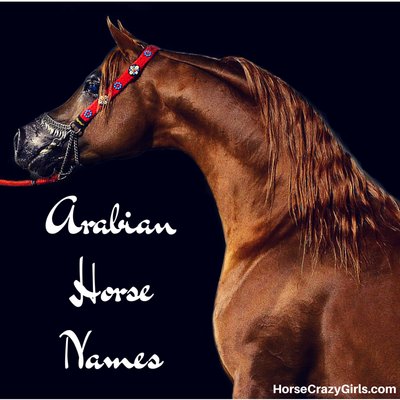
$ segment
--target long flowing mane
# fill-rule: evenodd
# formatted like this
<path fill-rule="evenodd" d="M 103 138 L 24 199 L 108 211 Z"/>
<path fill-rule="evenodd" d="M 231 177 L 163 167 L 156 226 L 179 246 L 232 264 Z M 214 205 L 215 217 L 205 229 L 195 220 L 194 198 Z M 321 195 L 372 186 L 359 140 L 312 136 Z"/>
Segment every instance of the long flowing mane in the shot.
<path fill-rule="evenodd" d="M 302 228 L 302 242 L 305 250 L 311 250 L 314 264 L 327 249 L 333 249 L 336 262 L 347 269 L 353 268 L 355 275 L 359 277 L 363 253 L 363 242 L 366 235 L 374 237 L 378 245 L 384 250 L 385 244 L 383 233 L 385 229 L 400 230 L 400 213 L 398 203 L 361 170 L 355 161 L 334 136 L 331 130 L 312 106 L 285 82 L 246 59 L 233 58 L 242 65 L 249 88 L 259 106 L 268 147 L 267 161 L 270 173 L 267 186 L 271 196 L 274 190 L 279 146 L 285 146 L 291 158 L 289 209 L 294 220 Z"/>
<path fill-rule="evenodd" d="M 318 112 L 299 94 L 284 81 L 246 59 L 237 57 L 226 57 L 223 62 L 238 61 L 243 68 L 249 89 L 259 107 L 268 151 L 263 156 L 269 173 L 266 186 L 267 196 L 273 202 L 279 151 L 283 145 L 292 159 L 289 184 L 289 210 L 295 222 L 301 229 L 303 252 L 311 251 L 313 265 L 329 250 L 333 250 L 337 265 L 354 272 L 355 276 L 359 279 L 363 258 L 364 238 L 373 236 L 383 252 L 385 247 L 384 229 L 400 231 L 400 210 L 397 201 L 390 196 L 363 171 L 339 142 Z M 116 48 L 108 54 L 101 67 L 100 95 L 106 94 L 106 88 L 117 78 L 120 64 L 124 59 L 124 55 Z M 134 39 L 141 48 L 145 44 Z M 265 152 L 265 147 L 260 147 L 259 151 Z"/>

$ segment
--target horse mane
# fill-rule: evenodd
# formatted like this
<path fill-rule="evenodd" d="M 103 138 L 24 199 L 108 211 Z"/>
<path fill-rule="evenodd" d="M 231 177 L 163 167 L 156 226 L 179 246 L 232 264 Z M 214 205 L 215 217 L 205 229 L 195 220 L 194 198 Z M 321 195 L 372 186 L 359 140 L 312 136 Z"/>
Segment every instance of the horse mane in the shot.
<path fill-rule="evenodd" d="M 250 92 L 258 104 L 267 143 L 267 167 L 270 172 L 267 181 L 267 194 L 272 200 L 275 184 L 279 147 L 284 146 L 292 159 L 289 183 L 289 210 L 296 224 L 301 227 L 303 249 L 311 251 L 313 266 L 321 255 L 332 249 L 337 264 L 354 273 L 358 280 L 361 269 L 361 261 L 365 262 L 364 251 L 364 240 L 367 233 L 374 235 L 377 244 L 384 252 L 385 242 L 383 233 L 385 229 L 400 231 L 400 212 L 398 203 L 370 178 L 362 170 L 334 136 L 331 130 L 312 106 L 285 82 L 246 59 L 233 57 L 242 66 Z"/>
<path fill-rule="evenodd" d="M 291 167 L 289 183 L 289 211 L 296 224 L 300 227 L 303 250 L 303 263 L 306 251 L 310 251 L 313 266 L 316 265 L 321 256 L 331 250 L 338 265 L 353 273 L 359 280 L 362 262 L 366 262 L 364 255 L 365 237 L 373 235 L 378 246 L 385 252 L 384 229 L 400 231 L 400 210 L 397 201 L 389 195 L 362 170 L 351 156 L 343 147 L 318 112 L 299 94 L 284 81 L 246 59 L 238 57 L 226 57 L 224 61 L 234 60 L 240 64 L 244 72 L 250 93 L 258 105 L 267 145 L 267 154 L 262 156 L 269 172 L 266 184 L 267 199 L 273 203 L 279 150 L 286 150 L 291 158 Z M 126 59 L 119 49 L 115 48 L 106 57 L 101 66 L 101 79 L 99 95 L 104 95 L 111 84 L 118 78 L 120 63 Z M 145 43 L 132 38 L 137 46 L 144 47 Z M 258 151 L 265 152 L 265 147 L 261 146 Z"/>

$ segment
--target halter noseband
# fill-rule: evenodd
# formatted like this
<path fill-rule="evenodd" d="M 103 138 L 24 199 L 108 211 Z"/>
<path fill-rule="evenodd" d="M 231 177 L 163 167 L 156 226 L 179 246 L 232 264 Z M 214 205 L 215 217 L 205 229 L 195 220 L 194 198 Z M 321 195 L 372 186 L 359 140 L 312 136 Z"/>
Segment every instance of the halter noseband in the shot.
<path fill-rule="evenodd" d="M 43 113 L 34 121 L 51 135 L 53 139 L 49 146 L 47 147 L 48 151 L 57 147 L 62 148 L 66 140 L 68 140 L 61 167 L 59 171 L 56 175 L 58 177 L 53 181 L 61 180 L 68 176 L 80 163 L 79 160 L 78 137 L 83 133 L 83 129 L 76 129 L 75 124 L 64 124 L 55 120 L 47 113 Z M 73 164 L 66 169 L 72 154 L 73 156 Z"/>
<path fill-rule="evenodd" d="M 145 67 L 159 50 L 160 50 L 157 46 L 149 45 L 142 52 L 136 60 L 117 79 L 106 91 L 107 94 L 99 97 L 80 113 L 78 117 L 70 124 L 64 124 L 54 120 L 47 112 L 41 115 L 34 121 L 53 136 L 53 141 L 49 144 L 49 149 L 63 146 L 66 140 L 68 141 L 60 171 L 47 178 L 40 178 L 36 180 L 10 181 L 6 180 L 0 180 L 0 186 L 26 186 L 41 185 L 58 181 L 63 179 L 69 175 L 79 164 L 79 159 L 78 138 L 83 135 L 84 130 L 87 126 L 100 111 L 130 83 L 135 81 L 139 78 Z M 67 167 L 72 154 L 73 158 L 73 164 Z"/>

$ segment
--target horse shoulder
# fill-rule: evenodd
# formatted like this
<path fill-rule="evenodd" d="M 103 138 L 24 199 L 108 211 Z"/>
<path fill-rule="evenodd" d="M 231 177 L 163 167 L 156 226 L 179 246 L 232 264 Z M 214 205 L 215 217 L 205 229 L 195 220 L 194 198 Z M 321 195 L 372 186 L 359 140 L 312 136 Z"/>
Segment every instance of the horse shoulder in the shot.
<path fill-rule="evenodd" d="M 217 343 L 225 368 L 232 376 L 243 368 L 264 369 L 265 376 L 275 376 L 278 383 L 280 379 L 290 379 L 284 374 L 299 374 L 304 368 L 304 363 L 309 364 L 313 358 L 318 341 L 320 317 L 328 291 L 327 283 L 319 279 L 306 279 L 302 277 L 301 269 L 296 258 L 289 252 L 285 253 L 280 249 L 273 249 L 253 260 L 243 260 L 220 280 L 214 315 L 214 329 Z"/>
<path fill-rule="evenodd" d="M 375 274 L 365 278 L 360 285 L 351 284 L 347 281 L 336 287 L 325 307 L 321 321 L 321 340 L 326 368 L 326 379 L 329 384 L 352 383 L 363 384 L 367 386 L 394 384 L 398 386 L 400 382 L 400 372 L 398 366 L 400 358 L 400 337 L 397 332 L 400 324 L 400 290 L 400 275 L 398 266 L 394 265 L 392 270 Z"/>

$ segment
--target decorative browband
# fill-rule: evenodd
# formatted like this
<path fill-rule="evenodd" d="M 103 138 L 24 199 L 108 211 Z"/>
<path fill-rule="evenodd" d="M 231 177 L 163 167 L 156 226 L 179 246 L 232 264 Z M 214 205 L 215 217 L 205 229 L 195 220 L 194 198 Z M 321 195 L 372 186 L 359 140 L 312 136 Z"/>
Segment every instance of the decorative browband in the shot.
<path fill-rule="evenodd" d="M 156 46 L 149 44 L 129 68 L 119 76 L 115 82 L 109 87 L 105 95 L 101 96 L 93 102 L 76 118 L 75 123 L 83 130 L 89 123 L 101 110 L 107 104 L 116 96 L 123 91 L 128 84 L 138 79 L 145 67 L 148 63 L 160 49 Z"/>

